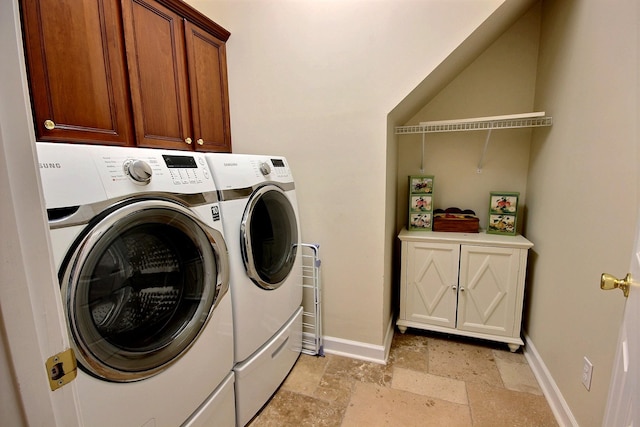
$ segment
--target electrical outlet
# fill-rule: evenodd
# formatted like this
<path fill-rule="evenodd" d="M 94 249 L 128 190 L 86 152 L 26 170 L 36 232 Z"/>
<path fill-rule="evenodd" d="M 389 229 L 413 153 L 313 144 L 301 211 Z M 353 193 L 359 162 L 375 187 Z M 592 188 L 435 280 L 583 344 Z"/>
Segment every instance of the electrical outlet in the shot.
<path fill-rule="evenodd" d="M 593 370 L 593 366 L 591 362 L 586 358 L 588 357 L 584 357 L 584 363 L 582 373 L 582 382 L 586 389 L 590 390 L 591 383 Z"/>

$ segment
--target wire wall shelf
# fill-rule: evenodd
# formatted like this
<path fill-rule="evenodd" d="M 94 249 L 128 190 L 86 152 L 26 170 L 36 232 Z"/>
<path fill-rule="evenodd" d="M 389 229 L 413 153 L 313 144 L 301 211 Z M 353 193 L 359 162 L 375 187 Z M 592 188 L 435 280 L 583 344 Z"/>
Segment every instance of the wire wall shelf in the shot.
<path fill-rule="evenodd" d="M 395 128 L 395 135 L 412 134 L 422 134 L 422 151 L 420 172 L 424 172 L 425 138 L 425 134 L 430 133 L 473 131 L 486 130 L 487 134 L 484 146 L 477 168 L 477 173 L 482 173 L 483 163 L 489 144 L 492 130 L 525 128 L 544 127 L 553 125 L 553 118 L 545 115 L 545 111 L 528 113 L 463 119 L 423 122 L 417 125 L 399 126 Z"/>
<path fill-rule="evenodd" d="M 302 343 L 302 353 L 310 355 L 324 356 L 322 332 L 321 299 L 321 290 L 320 271 L 321 261 L 319 257 L 319 245 L 302 243 L 300 246 L 302 250 L 302 277 L 303 299 L 303 309 L 302 330 L 303 334 Z"/>
<path fill-rule="evenodd" d="M 450 120 L 444 121 L 422 122 L 417 125 L 401 126 L 395 127 L 395 134 L 416 134 L 465 131 L 526 128 L 551 126 L 553 123 L 553 118 L 549 116 L 544 116 L 544 112 L 540 113 L 523 114 L 504 116 L 487 117 L 471 119 Z"/>

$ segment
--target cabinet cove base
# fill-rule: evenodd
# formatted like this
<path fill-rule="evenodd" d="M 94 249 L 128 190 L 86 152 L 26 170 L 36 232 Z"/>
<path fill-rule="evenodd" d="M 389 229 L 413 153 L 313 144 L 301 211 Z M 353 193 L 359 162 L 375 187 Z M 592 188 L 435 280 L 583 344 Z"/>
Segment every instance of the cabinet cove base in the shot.
<path fill-rule="evenodd" d="M 410 231 L 403 229 L 398 236 L 402 243 L 400 314 L 396 324 L 403 334 L 408 327 L 506 343 L 512 352 L 517 351 L 524 341 L 520 338 L 528 250 L 534 245 L 521 235 L 509 236 L 481 233 L 465 233 Z"/>

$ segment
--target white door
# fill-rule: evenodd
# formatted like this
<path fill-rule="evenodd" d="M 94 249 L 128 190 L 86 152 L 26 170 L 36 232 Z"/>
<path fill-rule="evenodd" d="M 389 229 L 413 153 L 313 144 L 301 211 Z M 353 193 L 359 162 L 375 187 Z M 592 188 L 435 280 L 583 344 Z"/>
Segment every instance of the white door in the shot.
<path fill-rule="evenodd" d="M 602 427 L 627 427 L 631 426 L 640 427 L 640 315 L 640 217 L 631 261 L 630 272 L 633 282 L 626 302 L 623 320 L 620 331 L 618 346 L 604 419 Z"/>

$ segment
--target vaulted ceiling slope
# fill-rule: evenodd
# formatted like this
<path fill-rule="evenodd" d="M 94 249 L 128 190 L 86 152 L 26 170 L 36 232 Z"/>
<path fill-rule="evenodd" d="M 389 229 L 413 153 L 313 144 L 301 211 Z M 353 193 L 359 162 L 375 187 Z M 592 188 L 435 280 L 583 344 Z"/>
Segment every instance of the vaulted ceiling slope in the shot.
<path fill-rule="evenodd" d="M 539 0 L 507 0 L 440 64 L 389 113 L 390 122 L 396 125 L 403 125 L 434 97 L 461 72 L 477 58 L 495 41 L 534 5 Z"/>

